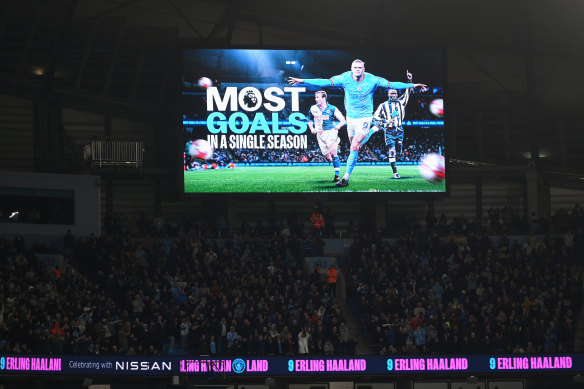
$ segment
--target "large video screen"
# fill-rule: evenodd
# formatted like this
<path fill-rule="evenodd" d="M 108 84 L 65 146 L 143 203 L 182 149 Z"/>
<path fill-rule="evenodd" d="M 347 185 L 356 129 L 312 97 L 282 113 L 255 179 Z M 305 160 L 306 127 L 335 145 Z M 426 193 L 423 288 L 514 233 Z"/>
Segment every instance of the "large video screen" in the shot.
<path fill-rule="evenodd" d="M 183 50 L 182 97 L 181 102 L 184 193 L 250 193 L 353 192 L 444 192 L 446 187 L 446 128 L 444 124 L 445 78 L 444 52 L 438 49 L 396 48 L 379 47 L 375 50 L 354 49 L 338 50 L 216 49 L 191 48 Z"/>

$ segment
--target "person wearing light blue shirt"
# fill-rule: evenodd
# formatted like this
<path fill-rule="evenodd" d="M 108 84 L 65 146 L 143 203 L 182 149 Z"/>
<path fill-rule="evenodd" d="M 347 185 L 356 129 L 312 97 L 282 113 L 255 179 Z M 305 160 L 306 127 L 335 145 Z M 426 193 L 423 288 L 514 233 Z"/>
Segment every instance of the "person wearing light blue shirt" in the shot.
<path fill-rule="evenodd" d="M 365 64 L 361 59 L 357 59 L 352 62 L 350 71 L 334 76 L 329 79 L 305 79 L 289 77 L 289 84 L 294 85 L 303 84 L 321 87 L 342 87 L 345 92 L 344 102 L 346 111 L 347 131 L 351 144 L 346 171 L 342 179 L 335 185 L 343 187 L 348 186 L 350 176 L 358 159 L 358 154 L 363 142 L 368 136 L 373 114 L 373 96 L 376 88 L 395 89 L 420 88 L 426 91 L 426 85 L 400 82 L 391 82 L 384 78 L 365 72 Z"/>

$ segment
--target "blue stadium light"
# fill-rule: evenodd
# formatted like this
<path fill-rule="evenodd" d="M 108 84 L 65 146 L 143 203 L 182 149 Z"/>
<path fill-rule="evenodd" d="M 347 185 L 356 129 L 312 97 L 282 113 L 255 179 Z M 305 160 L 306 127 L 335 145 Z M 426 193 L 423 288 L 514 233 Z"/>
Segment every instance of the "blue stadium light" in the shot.
<path fill-rule="evenodd" d="M 415 121 L 404 121 L 404 126 L 413 126 L 436 127 L 440 127 L 444 126 L 444 121 L 438 120 L 417 120 Z M 183 126 L 206 126 L 208 121 L 203 120 L 183 120 L 182 122 Z M 291 123 L 288 121 L 279 121 L 278 123 L 282 125 L 288 125 Z M 227 121 L 218 120 L 217 123 L 227 123 Z M 270 125 L 274 123 L 269 120 L 265 121 Z M 241 121 L 237 120 L 235 124 L 241 124 Z"/>
<path fill-rule="evenodd" d="M 404 126 L 412 126 L 433 127 L 443 127 L 444 125 L 444 121 L 440 120 L 417 120 L 413 121 L 409 120 L 403 122 Z"/>
<path fill-rule="evenodd" d="M 188 126 L 206 125 L 207 123 L 206 121 L 202 120 L 183 120 L 183 125 Z"/>
<path fill-rule="evenodd" d="M 207 121 L 199 120 L 183 120 L 183 126 L 207 126 Z M 287 126 L 291 125 L 290 121 L 283 121 L 281 120 L 277 122 L 277 124 L 283 126 Z M 227 124 L 230 122 L 227 120 L 216 120 L 215 123 L 223 124 Z M 270 120 L 266 120 L 266 123 L 271 126 L 276 123 Z M 241 120 L 236 120 L 235 123 L 237 125 L 241 125 Z"/>

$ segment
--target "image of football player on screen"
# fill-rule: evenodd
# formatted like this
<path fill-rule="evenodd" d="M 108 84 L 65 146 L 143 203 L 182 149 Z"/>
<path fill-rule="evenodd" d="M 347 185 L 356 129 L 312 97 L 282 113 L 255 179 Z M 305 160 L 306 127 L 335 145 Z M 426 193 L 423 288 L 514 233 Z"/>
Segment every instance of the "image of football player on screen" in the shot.
<path fill-rule="evenodd" d="M 346 171 L 342 179 L 335 185 L 344 187 L 349 185 L 350 176 L 357 162 L 360 148 L 364 139 L 368 137 L 373 115 L 373 95 L 377 88 L 394 89 L 419 88 L 426 91 L 426 85 L 400 82 L 391 82 L 384 78 L 365 72 L 365 63 L 359 59 L 355 59 L 351 65 L 351 70 L 327 79 L 314 78 L 308 79 L 289 77 L 289 84 L 294 85 L 302 84 L 320 87 L 340 87 L 344 89 L 344 102 L 346 111 L 348 136 L 351 143 L 349 155 L 347 159 Z"/>
<path fill-rule="evenodd" d="M 388 148 L 388 157 L 393 173 L 393 178 L 397 179 L 401 178 L 396 167 L 396 156 L 401 153 L 401 149 L 403 145 L 404 132 L 402 124 L 405 116 L 405 108 L 409 100 L 411 88 L 407 88 L 403 94 L 398 97 L 398 91 L 395 89 L 388 89 L 388 100 L 379 105 L 373 116 L 373 125 L 370 130 L 368 136 L 362 143 L 366 143 L 370 136 L 382 128 L 384 132 L 385 143 Z M 408 83 L 412 83 L 413 76 L 408 70 L 406 72 Z"/>
<path fill-rule="evenodd" d="M 316 135 L 319 147 L 326 160 L 333 163 L 334 171 L 334 177 L 333 182 L 340 182 L 340 161 L 338 155 L 338 147 L 340 140 L 338 136 L 338 131 L 346 122 L 344 117 L 340 110 L 335 106 L 328 103 L 327 98 L 327 93 L 322 90 L 315 92 L 315 98 L 316 104 L 311 107 L 308 116 L 308 125 L 312 133 Z"/>

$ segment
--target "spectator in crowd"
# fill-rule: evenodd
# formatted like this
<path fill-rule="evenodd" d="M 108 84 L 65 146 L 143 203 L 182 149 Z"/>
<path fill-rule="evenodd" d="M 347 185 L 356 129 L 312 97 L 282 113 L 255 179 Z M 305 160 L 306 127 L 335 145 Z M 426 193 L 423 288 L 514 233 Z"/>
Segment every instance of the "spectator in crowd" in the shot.
<path fill-rule="evenodd" d="M 301 354 L 308 354 L 309 352 L 309 348 L 308 343 L 310 336 L 310 335 L 307 331 L 304 327 L 298 335 L 298 353 Z"/>

